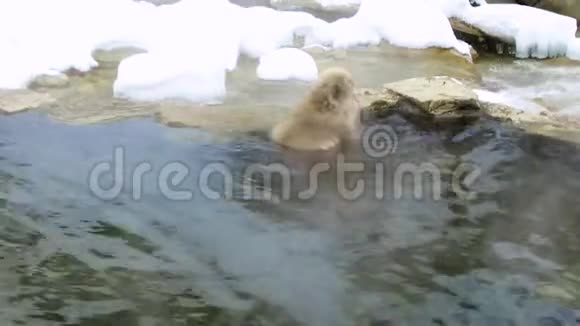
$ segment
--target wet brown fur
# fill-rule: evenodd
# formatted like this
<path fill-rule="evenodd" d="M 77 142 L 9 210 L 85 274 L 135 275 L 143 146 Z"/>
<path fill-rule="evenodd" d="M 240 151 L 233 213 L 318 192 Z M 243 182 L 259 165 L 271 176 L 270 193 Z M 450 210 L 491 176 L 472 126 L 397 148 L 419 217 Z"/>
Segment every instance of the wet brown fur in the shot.
<path fill-rule="evenodd" d="M 336 147 L 342 142 L 354 137 L 360 126 L 360 113 L 361 109 L 354 93 L 354 82 L 349 72 L 341 68 L 331 68 L 322 72 L 301 103 L 295 107 L 286 119 L 274 127 L 271 134 L 273 140 L 282 146 L 296 150 L 328 150 Z"/>

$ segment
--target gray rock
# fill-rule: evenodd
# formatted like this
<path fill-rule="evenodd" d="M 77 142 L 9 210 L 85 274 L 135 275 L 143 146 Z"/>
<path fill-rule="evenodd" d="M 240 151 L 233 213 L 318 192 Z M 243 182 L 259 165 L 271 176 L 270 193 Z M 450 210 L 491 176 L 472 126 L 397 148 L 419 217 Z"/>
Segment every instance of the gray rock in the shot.
<path fill-rule="evenodd" d="M 423 122 L 460 122 L 466 119 L 477 118 L 483 113 L 476 93 L 459 81 L 449 77 L 423 77 L 404 80 L 384 85 L 382 91 L 362 90 L 357 95 L 362 98 L 361 103 L 370 102 L 367 110 L 381 116 L 397 112 L 409 118 L 417 118 Z"/>
<path fill-rule="evenodd" d="M 400 81 L 383 85 L 382 89 L 357 89 L 356 94 L 365 111 L 379 118 L 395 114 L 399 114 L 419 125 L 428 127 L 439 126 L 449 126 L 446 124 L 467 124 L 473 122 L 482 117 L 492 118 L 512 122 L 532 132 L 555 135 L 559 132 L 577 130 L 580 126 L 580 119 L 574 119 L 570 117 L 561 117 L 546 110 L 540 113 L 528 111 L 524 108 L 517 108 L 508 104 L 488 102 L 480 99 L 471 88 L 457 80 L 450 77 L 419 77 Z"/>

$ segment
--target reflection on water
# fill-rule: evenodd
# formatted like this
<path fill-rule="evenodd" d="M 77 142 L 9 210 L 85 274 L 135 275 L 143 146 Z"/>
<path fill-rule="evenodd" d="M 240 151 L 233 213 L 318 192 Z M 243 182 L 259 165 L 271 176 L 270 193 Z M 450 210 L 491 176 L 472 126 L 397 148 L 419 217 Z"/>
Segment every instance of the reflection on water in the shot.
<path fill-rule="evenodd" d="M 207 163 L 220 162 L 232 169 L 237 188 L 243 190 L 241 172 L 250 163 L 292 162 L 292 155 L 280 152 L 259 135 L 240 137 L 234 142 L 213 144 L 210 137 L 194 137 L 202 131 L 167 128 L 146 118 L 88 126 L 71 126 L 52 121 L 42 115 L 30 113 L 0 118 L 0 317 L 9 324 L 48 325 L 519 325 L 576 325 L 575 309 L 580 299 L 579 242 L 580 148 L 573 144 L 528 134 L 497 122 L 483 121 L 472 128 L 450 132 L 419 130 L 396 116 L 385 122 L 394 127 L 400 139 L 397 151 L 383 160 L 371 160 L 355 148 L 345 154 L 348 160 L 386 167 L 384 198 L 375 199 L 376 171 L 370 168 L 348 180 L 365 180 L 365 193 L 356 201 L 345 200 L 337 189 L 337 177 L 331 173 L 320 176 L 318 192 L 306 201 L 294 197 L 280 202 L 247 200 L 235 195 L 230 201 L 205 198 L 197 185 L 197 175 Z M 402 198 L 397 198 L 390 187 L 394 171 L 404 163 L 432 162 L 441 170 L 442 198 L 413 199 L 413 179 L 404 179 Z M 124 189 L 115 200 L 103 201 L 89 193 L 88 172 L 98 161 L 111 160 L 115 146 L 125 147 Z M 191 190 L 194 198 L 176 202 L 165 198 L 155 178 L 167 162 L 181 162 L 189 168 L 189 177 L 171 190 Z M 461 162 L 477 163 L 482 174 L 469 189 L 478 192 L 475 198 L 465 199 L 453 192 L 450 175 Z M 136 189 L 129 176 L 141 162 L 149 162 L 153 171 L 144 175 L 140 200 L 133 200 Z M 295 179 L 302 178 L 303 166 L 292 165 Z M 279 179 L 268 190 L 280 195 Z M 258 178 L 250 185 L 265 186 Z M 211 182 L 213 189 L 219 189 L 219 182 Z"/>

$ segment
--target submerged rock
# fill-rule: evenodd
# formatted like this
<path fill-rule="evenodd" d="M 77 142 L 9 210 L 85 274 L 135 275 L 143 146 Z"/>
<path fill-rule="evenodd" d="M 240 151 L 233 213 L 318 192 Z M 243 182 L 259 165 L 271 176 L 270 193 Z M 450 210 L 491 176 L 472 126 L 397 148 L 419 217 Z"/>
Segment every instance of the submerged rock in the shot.
<path fill-rule="evenodd" d="M 29 90 L 0 90 L 0 113 L 14 113 L 30 109 L 37 108 L 41 106 L 49 105 L 55 102 L 55 99 L 48 94 L 36 92 Z"/>
<path fill-rule="evenodd" d="M 173 127 L 190 127 L 199 128 L 221 134 L 225 134 L 251 132 L 267 132 L 273 126 L 284 118 L 288 110 L 263 106 L 239 107 L 229 106 L 175 106 L 165 105 L 160 108 L 157 114 L 157 118 L 160 122 Z"/>

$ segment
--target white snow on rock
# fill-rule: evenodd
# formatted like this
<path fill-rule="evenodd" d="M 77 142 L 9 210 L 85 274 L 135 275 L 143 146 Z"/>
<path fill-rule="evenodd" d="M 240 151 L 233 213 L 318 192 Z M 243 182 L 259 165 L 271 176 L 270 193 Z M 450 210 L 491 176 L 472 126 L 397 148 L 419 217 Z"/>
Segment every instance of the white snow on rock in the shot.
<path fill-rule="evenodd" d="M 376 44 L 383 40 L 397 46 L 412 48 L 426 48 L 431 47 L 454 48 L 460 52 L 469 55 L 469 51 L 465 52 L 465 46 L 456 39 L 447 17 L 438 6 L 426 0 L 363 0 L 357 12 L 353 17 L 341 19 L 331 23 L 320 23 L 315 25 L 304 41 L 308 44 L 319 44 L 336 47 L 347 47 Z"/>
<path fill-rule="evenodd" d="M 259 64 L 257 68 L 257 74 L 260 79 L 269 80 L 285 80 L 294 79 L 306 81 L 312 81 L 317 79 L 318 75 L 318 68 L 312 56 L 303 50 L 292 48 L 283 48 L 264 55 L 259 60 Z"/>
<path fill-rule="evenodd" d="M 452 48 L 457 47 L 458 43 L 447 17 L 435 6 L 429 2 L 422 0 L 388 1 L 378 0 L 365 0 L 361 5 L 359 11 L 355 16 L 358 20 L 374 27 L 384 39 L 396 45 L 412 48 L 440 47 L 447 48 Z"/>
<path fill-rule="evenodd" d="M 199 61 L 189 57 L 174 57 L 167 53 L 156 52 L 137 54 L 123 60 L 119 65 L 117 78 L 114 84 L 114 96 L 141 101 L 156 101 L 164 99 L 184 99 L 201 103 L 217 103 L 222 100 L 226 93 L 225 78 L 226 72 L 223 66 L 219 64 L 211 64 L 209 60 Z M 200 65 L 199 62 L 206 62 Z"/>
<path fill-rule="evenodd" d="M 474 7 L 462 0 L 433 0 L 448 17 L 456 17 L 478 28 L 487 34 L 516 45 L 516 56 L 522 58 L 534 57 L 541 58 L 564 56 L 574 57 L 574 50 L 568 55 L 568 49 L 570 42 L 575 39 L 577 24 L 576 19 L 532 7 L 514 4 L 487 4 L 483 2 L 480 6 Z"/>

